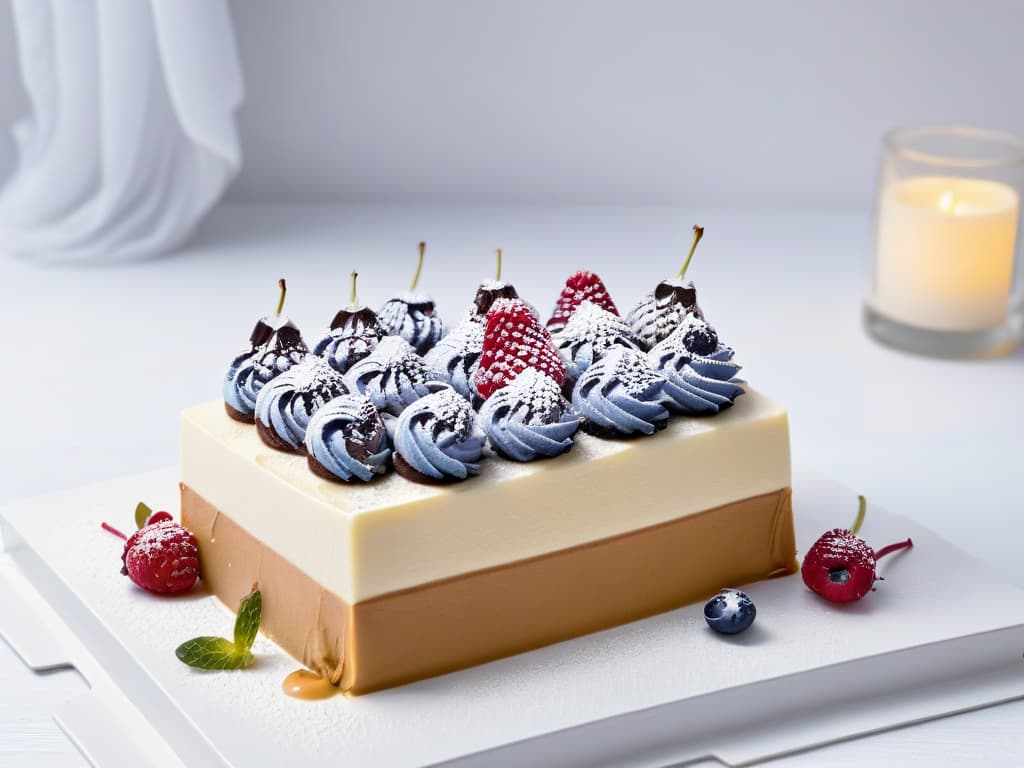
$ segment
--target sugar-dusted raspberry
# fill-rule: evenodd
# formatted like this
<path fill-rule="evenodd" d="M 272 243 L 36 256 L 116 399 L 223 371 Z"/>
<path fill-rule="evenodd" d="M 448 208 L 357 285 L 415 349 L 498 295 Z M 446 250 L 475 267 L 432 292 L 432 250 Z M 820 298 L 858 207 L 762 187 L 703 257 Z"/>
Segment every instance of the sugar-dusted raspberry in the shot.
<path fill-rule="evenodd" d="M 547 325 L 549 331 L 556 332 L 564 327 L 578 307 L 585 301 L 589 301 L 614 315 L 619 315 L 618 310 L 600 277 L 593 272 L 582 270 L 571 275 L 566 281 Z"/>
<path fill-rule="evenodd" d="M 139 529 L 127 539 L 122 556 L 122 573 L 128 575 L 133 582 L 147 591 L 160 594 L 171 594 L 186 591 L 194 585 L 199 575 L 198 543 L 193 533 L 172 520 L 162 520 Z"/>

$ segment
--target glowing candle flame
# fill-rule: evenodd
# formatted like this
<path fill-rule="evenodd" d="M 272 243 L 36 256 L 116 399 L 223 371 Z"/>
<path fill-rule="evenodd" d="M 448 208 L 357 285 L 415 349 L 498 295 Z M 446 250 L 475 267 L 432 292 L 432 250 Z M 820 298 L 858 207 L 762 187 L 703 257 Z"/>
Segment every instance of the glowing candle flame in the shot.
<path fill-rule="evenodd" d="M 955 215 L 960 215 L 963 211 L 963 203 L 955 198 L 954 194 L 950 189 L 940 195 L 938 202 L 938 207 L 940 212 Z"/>

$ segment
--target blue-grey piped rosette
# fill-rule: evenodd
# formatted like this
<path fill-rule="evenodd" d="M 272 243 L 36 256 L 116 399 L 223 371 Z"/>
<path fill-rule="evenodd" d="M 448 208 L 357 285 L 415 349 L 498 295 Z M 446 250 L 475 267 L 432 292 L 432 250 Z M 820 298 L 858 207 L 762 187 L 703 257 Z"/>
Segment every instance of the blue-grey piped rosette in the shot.
<path fill-rule="evenodd" d="M 572 410 L 555 381 L 546 375 L 534 369 L 526 369 L 508 385 L 494 392 L 482 406 L 479 413 L 479 421 L 493 449 L 500 455 L 513 460 L 523 462 L 560 455 L 572 449 L 574 436 L 581 424 L 581 419 Z"/>
<path fill-rule="evenodd" d="M 484 326 L 479 322 L 467 318 L 434 345 L 424 356 L 424 363 L 436 374 L 439 379 L 448 383 L 461 395 L 474 403 L 478 397 L 473 381 L 483 349 Z"/>
<path fill-rule="evenodd" d="M 378 318 L 386 334 L 400 337 L 412 346 L 418 354 L 423 354 L 437 343 L 446 333 L 446 326 L 441 316 L 437 313 L 434 303 L 428 296 L 421 294 L 405 293 L 386 302 L 378 312 Z"/>
<path fill-rule="evenodd" d="M 451 482 L 465 479 L 479 473 L 479 465 L 486 437 L 477 424 L 474 412 L 468 401 L 450 387 L 445 387 L 418 400 L 406 408 L 398 419 L 394 429 L 395 469 L 406 478 L 419 482 Z"/>
<path fill-rule="evenodd" d="M 444 385 L 404 339 L 397 336 L 385 336 L 371 354 L 351 367 L 345 375 L 345 382 L 349 390 L 367 396 L 377 409 L 398 416 L 408 406 Z"/>
<path fill-rule="evenodd" d="M 379 413 L 367 397 L 356 394 L 344 394 L 329 401 L 314 414 L 306 430 L 305 444 L 311 469 L 317 474 L 346 482 L 358 480 L 366 482 L 387 471 L 391 452 L 385 428 Z"/>
<path fill-rule="evenodd" d="M 650 293 L 644 296 L 627 314 L 626 321 L 631 328 L 635 338 L 641 348 L 647 351 L 664 339 L 683 323 L 688 316 L 704 317 L 696 300 L 696 290 L 691 282 L 684 282 L 673 279 L 663 281 Z"/>
<path fill-rule="evenodd" d="M 239 354 L 231 361 L 222 386 L 223 399 L 233 418 L 249 421 L 254 417 L 256 399 L 259 392 L 266 383 L 300 362 L 309 354 L 299 331 L 292 323 L 285 321 L 275 326 L 273 321 L 262 319 L 256 325 L 250 337 L 250 349 Z"/>
<path fill-rule="evenodd" d="M 742 367 L 733 362 L 733 349 L 717 341 L 717 334 L 711 337 L 714 347 L 710 352 L 705 348 L 698 348 L 703 354 L 696 354 L 694 350 L 694 329 L 702 330 L 703 321 L 696 318 L 688 318 L 683 324 L 648 353 L 648 359 L 653 367 L 665 375 L 673 386 L 672 395 L 666 402 L 674 412 L 695 415 L 712 415 L 730 406 L 745 390 L 734 380 Z"/>
<path fill-rule="evenodd" d="M 584 301 L 579 305 L 563 328 L 553 335 L 553 341 L 566 362 L 567 381 L 572 382 L 576 381 L 588 367 L 600 359 L 614 346 L 623 346 L 639 351 L 636 341 L 628 324 L 620 317 L 589 301 Z"/>
<path fill-rule="evenodd" d="M 593 434 L 606 437 L 625 437 L 651 434 L 665 426 L 670 414 L 663 402 L 666 397 L 667 379 L 651 367 L 644 353 L 621 346 L 616 346 L 583 373 L 573 388 L 572 403 L 574 411 L 585 419 L 583 428 Z"/>
<path fill-rule="evenodd" d="M 366 357 L 374 351 L 385 332 L 372 311 L 363 307 L 343 310 L 337 315 L 331 329 L 314 347 L 314 354 L 323 357 L 334 369 L 343 374 L 347 372 L 352 365 Z"/>
<path fill-rule="evenodd" d="M 317 410 L 329 401 L 347 392 L 341 376 L 321 358 L 309 355 L 303 362 L 271 380 L 260 391 L 256 399 L 255 408 L 257 430 L 261 438 L 270 446 L 284 451 L 301 451 L 304 446 L 305 433 L 310 421 Z"/>

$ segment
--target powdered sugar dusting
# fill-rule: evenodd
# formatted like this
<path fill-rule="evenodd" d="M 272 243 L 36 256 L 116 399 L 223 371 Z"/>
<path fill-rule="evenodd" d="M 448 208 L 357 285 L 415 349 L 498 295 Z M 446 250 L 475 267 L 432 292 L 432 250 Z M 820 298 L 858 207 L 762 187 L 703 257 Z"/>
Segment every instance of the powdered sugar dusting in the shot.
<path fill-rule="evenodd" d="M 618 316 L 618 309 L 600 278 L 595 273 L 583 270 L 570 275 L 557 301 L 551 317 L 546 325 L 553 331 L 563 328 L 578 310 L 584 302 L 589 302 L 602 308 L 615 316 Z"/>
<path fill-rule="evenodd" d="M 452 431 L 458 434 L 465 434 L 472 428 L 475 416 L 472 408 L 466 399 L 462 397 L 452 388 L 444 388 L 424 398 L 417 404 L 421 406 L 421 415 L 425 417 L 424 424 L 428 429 L 441 427 Z"/>
<path fill-rule="evenodd" d="M 836 528 L 823 535 L 815 545 L 815 554 L 826 567 L 849 564 L 855 567 L 859 565 L 873 569 L 875 565 L 875 558 L 872 550 L 864 541 L 850 534 L 849 530 Z"/>
<path fill-rule="evenodd" d="M 623 347 L 610 353 L 607 359 L 613 376 L 617 378 L 625 390 L 634 397 L 642 397 L 666 380 L 663 376 L 652 368 L 645 356 L 638 352 Z"/>
<path fill-rule="evenodd" d="M 534 369 L 526 369 L 506 389 L 506 396 L 509 401 L 526 410 L 525 422 L 530 424 L 547 423 L 560 417 L 568 405 L 563 396 L 560 389 L 553 379 Z"/>
<path fill-rule="evenodd" d="M 314 356 L 308 356 L 304 361 L 282 376 L 282 381 L 286 381 L 291 388 L 300 392 L 307 392 L 330 393 L 336 391 L 339 386 L 343 386 L 342 376 L 336 371 L 322 358 Z"/>
<path fill-rule="evenodd" d="M 573 345 L 589 344 L 602 349 L 606 349 L 616 343 L 635 345 L 633 334 L 627 323 L 620 317 L 586 300 L 577 309 L 563 329 L 556 333 L 554 337 L 559 347 L 563 349 Z"/>
<path fill-rule="evenodd" d="M 150 557 L 176 553 L 182 542 L 190 539 L 194 546 L 195 540 L 192 534 L 172 520 L 165 520 L 147 526 L 135 532 L 130 538 L 128 548 L 139 554 Z M 193 567 L 187 572 L 194 573 L 198 570 Z"/>

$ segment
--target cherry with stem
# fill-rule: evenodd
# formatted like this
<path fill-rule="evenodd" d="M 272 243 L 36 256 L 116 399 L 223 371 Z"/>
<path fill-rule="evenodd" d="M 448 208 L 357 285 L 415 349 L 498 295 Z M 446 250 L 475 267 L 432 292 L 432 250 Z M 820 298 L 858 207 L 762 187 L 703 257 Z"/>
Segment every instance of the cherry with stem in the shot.
<path fill-rule="evenodd" d="M 409 289 L 410 293 L 414 293 L 418 285 L 422 269 L 424 263 L 426 243 L 422 241 L 419 244 L 419 253 L 417 267 L 411 284 Z"/>
<path fill-rule="evenodd" d="M 101 522 L 101 528 L 118 537 L 126 541 L 128 537 L 122 532 L 116 528 L 105 522 Z"/>
<path fill-rule="evenodd" d="M 282 313 L 285 301 L 287 288 L 285 278 L 280 278 L 278 282 L 280 292 L 278 301 L 275 312 L 275 315 L 279 317 Z"/>
<path fill-rule="evenodd" d="M 690 249 L 682 266 L 677 276 L 678 280 L 682 281 L 685 277 L 687 271 L 698 244 L 702 238 L 704 233 L 704 228 L 698 225 L 693 225 L 694 237 Z"/>

